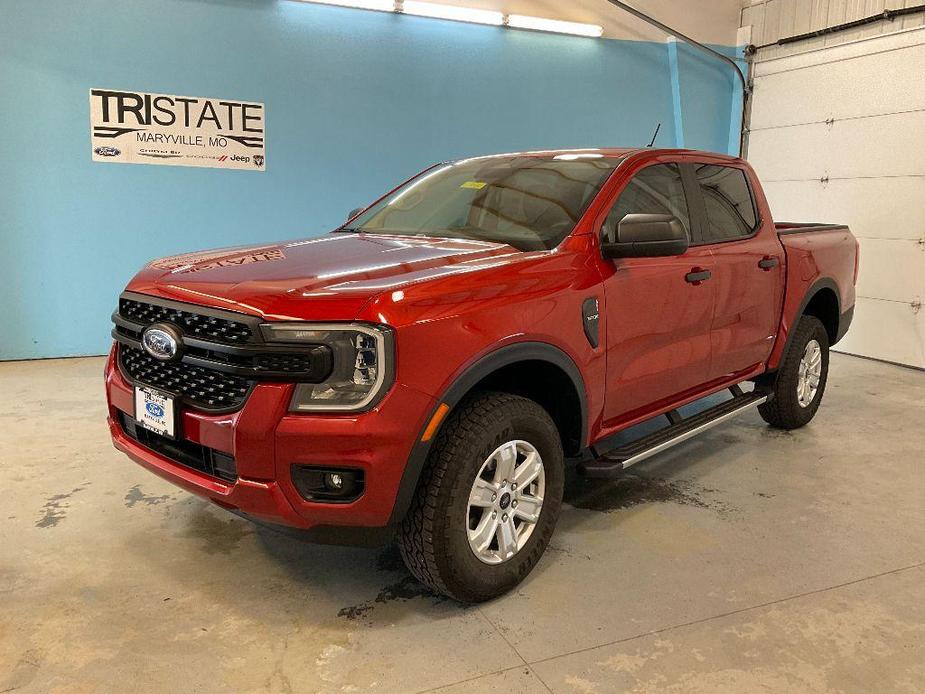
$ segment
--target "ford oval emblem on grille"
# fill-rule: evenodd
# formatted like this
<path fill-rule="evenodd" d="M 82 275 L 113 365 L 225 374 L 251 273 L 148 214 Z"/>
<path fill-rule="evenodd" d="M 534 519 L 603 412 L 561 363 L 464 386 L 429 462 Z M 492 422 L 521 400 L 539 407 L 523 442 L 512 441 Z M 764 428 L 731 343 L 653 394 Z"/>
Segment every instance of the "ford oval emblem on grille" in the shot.
<path fill-rule="evenodd" d="M 142 334 L 142 346 L 147 353 L 156 359 L 163 361 L 168 361 L 178 359 L 180 355 L 180 335 L 178 330 L 172 326 L 164 324 L 154 324 L 145 329 Z"/>

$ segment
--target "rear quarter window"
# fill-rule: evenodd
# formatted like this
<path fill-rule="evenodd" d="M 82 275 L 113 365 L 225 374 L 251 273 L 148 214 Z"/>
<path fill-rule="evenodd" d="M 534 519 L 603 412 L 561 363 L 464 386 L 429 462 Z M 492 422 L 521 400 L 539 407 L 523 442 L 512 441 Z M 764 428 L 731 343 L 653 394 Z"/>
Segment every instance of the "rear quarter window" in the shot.
<path fill-rule="evenodd" d="M 717 242 L 750 236 L 757 228 L 757 218 L 754 200 L 745 172 L 741 169 L 711 164 L 698 164 L 694 166 L 706 209 L 707 225 L 705 232 L 705 241 Z"/>

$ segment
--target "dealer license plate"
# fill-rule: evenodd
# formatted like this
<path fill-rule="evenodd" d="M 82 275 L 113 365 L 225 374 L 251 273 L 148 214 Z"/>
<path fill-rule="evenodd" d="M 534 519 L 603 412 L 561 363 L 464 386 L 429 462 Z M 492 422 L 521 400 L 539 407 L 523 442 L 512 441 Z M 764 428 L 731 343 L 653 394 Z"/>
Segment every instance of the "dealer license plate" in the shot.
<path fill-rule="evenodd" d="M 144 386 L 135 386 L 135 418 L 137 423 L 148 430 L 171 438 L 175 437 L 175 401 L 172 395 Z"/>

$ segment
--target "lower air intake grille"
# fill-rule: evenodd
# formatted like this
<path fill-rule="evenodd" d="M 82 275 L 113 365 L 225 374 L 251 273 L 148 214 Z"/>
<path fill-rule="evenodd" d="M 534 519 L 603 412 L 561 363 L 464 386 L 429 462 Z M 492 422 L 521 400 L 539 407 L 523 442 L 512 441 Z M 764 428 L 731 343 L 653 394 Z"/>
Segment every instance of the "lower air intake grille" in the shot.
<path fill-rule="evenodd" d="M 119 416 L 121 426 L 126 435 L 144 447 L 177 463 L 232 484 L 237 480 L 236 465 L 233 457 L 224 453 L 184 439 L 173 440 L 137 425 L 133 418 L 122 411 Z"/>

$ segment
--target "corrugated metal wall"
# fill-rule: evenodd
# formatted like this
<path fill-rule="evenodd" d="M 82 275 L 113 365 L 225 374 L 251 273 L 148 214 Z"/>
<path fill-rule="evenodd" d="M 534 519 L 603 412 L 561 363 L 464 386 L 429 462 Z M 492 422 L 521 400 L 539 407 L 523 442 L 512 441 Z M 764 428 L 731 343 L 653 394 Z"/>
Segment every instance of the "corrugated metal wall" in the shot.
<path fill-rule="evenodd" d="M 757 46 L 777 41 L 781 38 L 825 28 L 880 13 L 887 9 L 897 9 L 922 4 L 924 0 L 752 0 L 745 0 L 740 26 L 752 26 L 751 43 Z M 925 25 L 925 14 L 915 14 L 892 21 L 882 21 L 863 27 L 809 40 L 786 46 L 765 48 L 760 53 L 760 59 L 767 59 L 791 55 L 809 50 L 838 45 L 855 40 Z"/>

